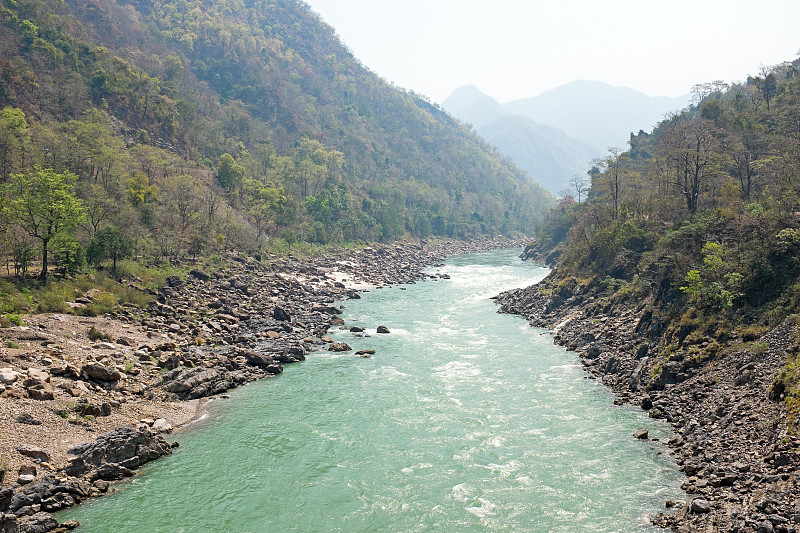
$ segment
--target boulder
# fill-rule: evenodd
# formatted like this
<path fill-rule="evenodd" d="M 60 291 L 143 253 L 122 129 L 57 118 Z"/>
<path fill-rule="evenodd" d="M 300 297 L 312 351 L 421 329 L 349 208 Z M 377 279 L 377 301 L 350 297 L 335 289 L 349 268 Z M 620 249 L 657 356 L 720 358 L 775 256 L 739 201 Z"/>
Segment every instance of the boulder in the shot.
<path fill-rule="evenodd" d="M 121 378 L 121 374 L 116 368 L 110 367 L 110 368 L 98 363 L 89 363 L 82 366 L 81 371 L 81 375 L 84 379 L 107 382 L 118 382 Z"/>
<path fill-rule="evenodd" d="M 162 376 L 162 384 L 167 392 L 174 393 L 180 400 L 187 400 L 201 398 L 221 393 L 248 381 L 247 374 L 242 372 L 229 372 L 221 368 L 205 368 L 201 367 L 189 368 L 180 367 Z"/>
<path fill-rule="evenodd" d="M 711 506 L 707 499 L 701 498 L 695 498 L 691 503 L 691 509 L 692 513 L 699 514 L 708 514 L 711 510 Z"/>
<path fill-rule="evenodd" d="M 28 394 L 29 397 L 35 400 L 45 401 L 54 399 L 54 387 L 48 382 L 32 378 L 28 378 L 23 381 L 23 386 Z"/>
<path fill-rule="evenodd" d="M 641 429 L 637 431 L 632 435 L 637 439 L 644 440 L 648 440 L 649 434 L 648 430 L 644 429 Z"/>
<path fill-rule="evenodd" d="M 8 367 L 4 368 L 0 368 L 0 384 L 5 385 L 11 385 L 15 383 L 21 375 L 21 374 Z"/>
<path fill-rule="evenodd" d="M 51 461 L 51 457 L 45 449 L 33 446 L 27 445 L 22 445 L 17 447 L 17 451 L 22 455 L 36 460 L 47 462 Z"/>
<path fill-rule="evenodd" d="M 110 416 L 112 412 L 112 408 L 109 403 L 105 402 L 99 405 L 87 402 L 76 407 L 75 411 L 82 415 L 87 416 L 99 417 Z"/>
<path fill-rule="evenodd" d="M 329 351 L 334 352 L 344 352 L 352 350 L 352 349 L 348 344 L 339 342 L 341 343 L 334 343 L 329 346 Z"/>
<path fill-rule="evenodd" d="M 316 311 L 322 313 L 330 315 L 337 315 L 342 314 L 342 310 L 332 306 L 319 304 L 314 304 L 312 307 L 312 311 Z"/>
<path fill-rule="evenodd" d="M 51 379 L 49 373 L 46 371 L 33 368 L 29 368 L 27 372 L 29 378 L 40 381 L 45 382 L 50 382 Z"/>
<path fill-rule="evenodd" d="M 18 527 L 20 532 L 29 533 L 46 533 L 58 527 L 58 522 L 51 514 L 44 512 L 37 512 L 31 516 L 18 519 Z"/>
<path fill-rule="evenodd" d="M 166 419 L 161 418 L 154 421 L 152 426 L 153 430 L 162 433 L 170 433 L 173 431 L 173 427 L 168 423 Z"/>
<path fill-rule="evenodd" d="M 281 321 L 291 321 L 291 317 L 288 312 L 287 312 L 282 308 L 276 306 L 273 311 L 273 319 Z"/>
<path fill-rule="evenodd" d="M 380 325 L 377 329 L 377 333 L 382 334 L 389 334 L 390 332 L 388 328 L 384 325 Z"/>
<path fill-rule="evenodd" d="M 160 434 L 142 425 L 135 429 L 127 427 L 121 427 L 103 435 L 94 441 L 68 449 L 68 453 L 75 456 L 63 471 L 71 476 L 83 476 L 89 474 L 92 481 L 99 479 L 110 481 L 129 476 L 136 469 L 146 463 L 158 458 L 172 453 L 172 449 Z"/>
<path fill-rule="evenodd" d="M 212 278 L 208 274 L 199 270 L 195 269 L 194 269 L 189 272 L 191 276 L 203 282 L 207 282 Z"/>

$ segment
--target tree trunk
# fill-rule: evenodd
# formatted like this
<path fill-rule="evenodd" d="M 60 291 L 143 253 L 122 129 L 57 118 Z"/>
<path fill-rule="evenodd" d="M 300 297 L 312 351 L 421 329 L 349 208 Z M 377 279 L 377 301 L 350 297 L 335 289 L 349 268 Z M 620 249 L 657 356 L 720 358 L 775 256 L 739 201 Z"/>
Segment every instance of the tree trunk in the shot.
<path fill-rule="evenodd" d="M 46 281 L 48 272 L 48 247 L 49 239 L 42 239 L 42 270 L 38 278 L 42 281 Z"/>

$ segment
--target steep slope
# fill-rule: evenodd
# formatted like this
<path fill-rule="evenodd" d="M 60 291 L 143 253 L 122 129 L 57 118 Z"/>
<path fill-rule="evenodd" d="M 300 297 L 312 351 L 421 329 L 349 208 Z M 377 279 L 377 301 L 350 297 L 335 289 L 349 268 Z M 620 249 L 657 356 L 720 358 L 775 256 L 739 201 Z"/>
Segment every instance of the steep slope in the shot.
<path fill-rule="evenodd" d="M 30 170 L 35 164 L 76 173 L 80 191 L 99 185 L 107 202 L 119 206 L 78 239 L 85 243 L 103 225 L 120 226 L 140 240 L 170 227 L 164 242 L 142 243 L 181 255 L 194 239 L 199 250 L 233 244 L 253 249 L 264 245 L 266 236 L 286 235 L 288 241 L 299 239 L 322 242 L 391 239 L 404 234 L 466 236 L 487 232 L 527 231 L 553 200 L 548 193 L 528 181 L 522 172 L 471 131 L 420 96 L 389 85 L 354 58 L 329 27 L 302 2 L 294 0 L 230 0 L 206 3 L 178 0 L 120 3 L 110 0 L 3 0 L 0 6 L 0 38 L 5 52 L 0 60 L 0 108 L 22 110 L 27 126 L 14 131 L 3 160 L 3 174 Z M 182 208 L 180 220 L 167 220 L 177 212 L 167 199 L 184 198 L 185 189 L 191 190 L 191 209 Z"/>
<path fill-rule="evenodd" d="M 797 214 L 800 197 L 795 181 L 800 165 L 797 124 L 800 113 L 800 59 L 772 67 L 763 75 L 729 87 L 719 86 L 699 103 L 665 120 L 651 132 L 631 136 L 630 150 L 610 155 L 593 172 L 589 199 L 580 206 L 562 204 L 549 215 L 528 255 L 538 250 L 558 265 L 541 285 L 505 294 L 499 301 L 506 312 L 521 313 L 538 326 L 558 327 L 557 341 L 578 352 L 589 370 L 599 376 L 623 398 L 672 423 L 677 435 L 668 442 L 687 477 L 684 487 L 691 499 L 673 516 L 658 521 L 676 531 L 795 531 L 800 524 L 799 436 L 800 404 L 800 223 Z"/>

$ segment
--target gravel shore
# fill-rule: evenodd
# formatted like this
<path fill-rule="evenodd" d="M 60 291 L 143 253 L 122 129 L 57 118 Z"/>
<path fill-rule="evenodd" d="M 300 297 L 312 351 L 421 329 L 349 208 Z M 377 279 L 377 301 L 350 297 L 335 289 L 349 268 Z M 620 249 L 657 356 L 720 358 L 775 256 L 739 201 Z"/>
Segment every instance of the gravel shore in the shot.
<path fill-rule="evenodd" d="M 577 352 L 587 370 L 618 394 L 618 402 L 639 405 L 652 417 L 668 420 L 676 434 L 668 443 L 677 462 L 687 479 L 682 488 L 689 494 L 686 502 L 665 502 L 667 507 L 677 507 L 673 514 L 656 516 L 653 523 L 680 532 L 795 532 L 800 530 L 800 477 L 798 473 L 800 437 L 787 430 L 785 407 L 771 386 L 797 345 L 798 324 L 789 319 L 753 342 L 742 344 L 739 349 L 720 350 L 708 358 L 696 358 L 688 345 L 665 358 L 659 326 L 644 302 L 611 305 L 603 298 L 594 298 L 592 288 L 574 279 L 560 282 L 552 275 L 536 286 L 505 292 L 496 299 L 501 312 L 524 315 L 533 326 L 553 330 L 555 342 Z"/>

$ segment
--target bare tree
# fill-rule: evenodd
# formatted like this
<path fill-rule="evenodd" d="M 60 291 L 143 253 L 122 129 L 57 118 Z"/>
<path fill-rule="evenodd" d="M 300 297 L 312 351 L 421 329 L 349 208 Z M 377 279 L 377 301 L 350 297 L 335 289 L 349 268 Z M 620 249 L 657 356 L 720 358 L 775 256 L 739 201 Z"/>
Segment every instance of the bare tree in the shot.
<path fill-rule="evenodd" d="M 583 194 L 589 191 L 589 185 L 590 183 L 587 177 L 575 174 L 569 181 L 569 185 L 573 187 L 575 191 L 577 196 L 577 200 L 578 204 L 581 204 L 581 199 Z"/>

